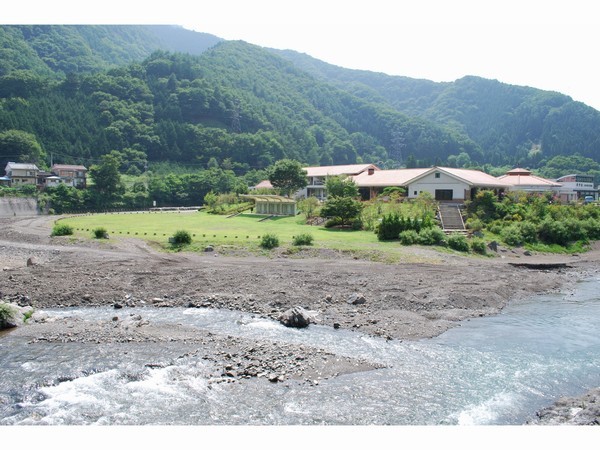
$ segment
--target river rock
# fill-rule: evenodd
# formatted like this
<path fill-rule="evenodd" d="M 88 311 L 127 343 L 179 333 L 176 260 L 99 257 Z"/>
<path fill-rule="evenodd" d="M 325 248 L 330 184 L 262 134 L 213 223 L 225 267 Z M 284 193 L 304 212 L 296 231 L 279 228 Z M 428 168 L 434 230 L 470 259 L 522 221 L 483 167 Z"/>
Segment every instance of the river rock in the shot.
<path fill-rule="evenodd" d="M 348 298 L 347 303 L 354 305 L 366 304 L 366 299 L 363 294 L 359 293 L 354 293 Z"/>
<path fill-rule="evenodd" d="M 24 315 L 21 310 L 21 308 L 14 304 L 2 302 L 0 302 L 0 330 L 14 328 L 25 322 L 24 321 Z"/>
<path fill-rule="evenodd" d="M 311 314 L 306 310 L 300 306 L 296 306 L 288 310 L 281 314 L 278 318 L 279 322 L 287 327 L 302 328 L 308 327 L 311 322 Z"/>

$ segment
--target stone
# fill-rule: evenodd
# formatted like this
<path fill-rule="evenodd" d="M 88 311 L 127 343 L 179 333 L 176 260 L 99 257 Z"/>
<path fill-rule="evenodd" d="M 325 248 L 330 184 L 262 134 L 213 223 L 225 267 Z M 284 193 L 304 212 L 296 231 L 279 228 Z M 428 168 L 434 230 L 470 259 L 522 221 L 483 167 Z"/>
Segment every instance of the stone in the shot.
<path fill-rule="evenodd" d="M 113 305 L 114 309 L 119 309 L 123 308 L 123 304 L 122 306 L 120 303 L 116 303 Z"/>
<path fill-rule="evenodd" d="M 365 304 L 366 303 L 366 299 L 363 294 L 359 293 L 354 293 L 348 298 L 347 302 L 348 304 L 357 305 Z"/>
<path fill-rule="evenodd" d="M 275 383 L 279 381 L 279 375 L 277 374 L 270 374 L 268 379 L 269 379 L 270 382 Z"/>
<path fill-rule="evenodd" d="M 300 306 L 296 306 L 286 311 L 279 316 L 278 319 L 280 323 L 287 327 L 300 328 L 306 328 L 311 322 L 312 317 L 310 313 L 306 310 Z"/>
<path fill-rule="evenodd" d="M 334 329 L 338 329 L 342 326 L 338 323 L 336 321 L 333 325 L 333 326 Z"/>
<path fill-rule="evenodd" d="M 23 323 L 24 317 L 19 307 L 13 304 L 1 302 L 4 311 L 9 312 L 0 315 L 0 330 L 14 328 Z"/>

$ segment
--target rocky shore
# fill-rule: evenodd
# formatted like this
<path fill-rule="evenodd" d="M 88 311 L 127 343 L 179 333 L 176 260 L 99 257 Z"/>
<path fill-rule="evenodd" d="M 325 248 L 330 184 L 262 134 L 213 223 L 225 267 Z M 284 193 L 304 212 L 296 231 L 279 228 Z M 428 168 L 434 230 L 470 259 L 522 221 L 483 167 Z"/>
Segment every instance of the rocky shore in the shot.
<path fill-rule="evenodd" d="M 226 256 L 217 248 L 209 254 L 174 254 L 157 251 L 148 243 L 132 239 L 99 241 L 49 237 L 53 217 L 0 219 L 0 301 L 38 310 L 53 307 L 110 307 L 127 314 L 117 314 L 109 320 L 82 323 L 75 318 L 50 319 L 33 315 L 28 326 L 20 326 L 16 332 L 31 339 L 66 342 L 184 342 L 193 344 L 195 355 L 214 366 L 212 377 L 219 382 L 242 382 L 249 378 L 263 378 L 272 382 L 296 380 L 312 384 L 339 374 L 378 368 L 371 362 L 331 354 L 321 349 L 295 345 L 278 345 L 175 326 L 169 327 L 153 323 L 145 318 L 144 307 L 188 307 L 230 309 L 276 320 L 293 307 L 309 312 L 313 323 L 394 339 L 409 340 L 436 336 L 470 318 L 498 313 L 506 304 L 535 294 L 568 290 L 576 281 L 597 272 L 600 250 L 596 247 L 583 255 L 563 256 L 529 255 L 519 250 L 501 249 L 491 257 L 469 257 L 420 248 L 407 248 L 405 262 L 390 264 L 355 259 L 353 255 L 326 251 L 292 257 L 284 252 L 274 252 L 270 258 L 251 256 Z M 579 423 L 592 423 L 598 416 L 598 408 L 581 415 L 586 408 L 568 407 L 562 399 L 551 410 L 540 412 L 538 423 L 574 423 L 573 410 Z M 598 390 L 584 396 L 586 406 L 597 404 Z"/>

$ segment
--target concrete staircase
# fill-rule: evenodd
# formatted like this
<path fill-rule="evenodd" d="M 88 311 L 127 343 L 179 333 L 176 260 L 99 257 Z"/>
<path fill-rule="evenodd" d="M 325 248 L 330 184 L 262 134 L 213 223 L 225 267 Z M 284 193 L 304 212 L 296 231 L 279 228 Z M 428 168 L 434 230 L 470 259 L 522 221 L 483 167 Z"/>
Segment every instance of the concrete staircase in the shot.
<path fill-rule="evenodd" d="M 438 210 L 442 228 L 446 234 L 458 233 L 467 234 L 467 230 L 466 230 L 460 209 L 461 204 L 451 203 L 438 203 Z"/>

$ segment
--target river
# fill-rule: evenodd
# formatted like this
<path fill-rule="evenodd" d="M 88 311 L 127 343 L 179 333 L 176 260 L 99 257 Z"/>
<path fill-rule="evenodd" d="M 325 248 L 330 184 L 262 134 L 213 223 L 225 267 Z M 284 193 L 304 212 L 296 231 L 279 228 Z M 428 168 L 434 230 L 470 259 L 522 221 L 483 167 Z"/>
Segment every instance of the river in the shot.
<path fill-rule="evenodd" d="M 498 315 L 469 320 L 435 338 L 417 341 L 388 341 L 354 332 L 314 325 L 302 330 L 288 329 L 275 322 L 235 312 L 206 309 L 144 309 L 144 316 L 152 320 L 187 324 L 230 335 L 312 345 L 340 355 L 357 356 L 386 365 L 386 368 L 335 377 L 314 386 L 292 382 L 272 384 L 262 378 L 242 382 L 211 384 L 206 381 L 208 369 L 202 360 L 183 357 L 167 367 L 145 367 L 159 353 L 164 360 L 186 351 L 185 345 L 128 344 L 126 352 L 119 344 L 29 343 L 10 333 L 0 336 L 0 424 L 99 425 L 236 425 L 496 425 L 523 424 L 539 410 L 562 396 L 578 395 L 600 384 L 600 277 L 579 283 L 572 293 L 538 296 L 511 304 Z M 111 317 L 116 311 L 105 309 L 48 310 L 48 314 Z"/>

